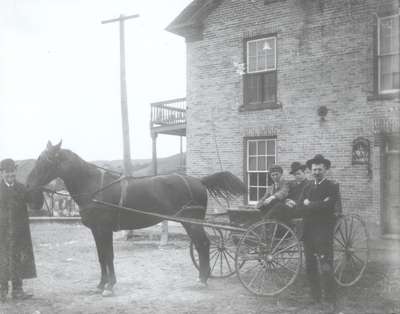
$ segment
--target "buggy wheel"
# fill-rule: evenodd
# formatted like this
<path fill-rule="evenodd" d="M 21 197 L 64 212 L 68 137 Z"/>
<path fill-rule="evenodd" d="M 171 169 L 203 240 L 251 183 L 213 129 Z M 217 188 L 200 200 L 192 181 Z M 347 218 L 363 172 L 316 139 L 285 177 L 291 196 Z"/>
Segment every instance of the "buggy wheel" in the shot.
<path fill-rule="evenodd" d="M 273 296 L 279 294 L 294 282 L 301 268 L 302 256 L 301 245 L 294 231 L 285 224 L 270 220 L 252 224 L 240 240 L 237 248 L 235 261 L 236 271 L 240 280 L 244 287 L 254 294 L 262 296 Z"/>
<path fill-rule="evenodd" d="M 366 226 L 363 220 L 358 215 L 351 214 L 340 217 L 335 227 L 334 238 L 334 277 L 339 286 L 350 286 L 355 284 L 362 276 L 367 266 L 369 257 L 369 238 Z"/>
<path fill-rule="evenodd" d="M 230 231 L 224 230 L 219 229 L 211 227 L 204 227 L 204 231 L 205 230 L 210 241 L 210 278 L 223 278 L 231 276 L 235 273 L 235 259 L 234 255 L 235 253 L 236 247 L 233 242 Z M 193 242 L 191 240 L 190 247 L 190 255 L 193 263 L 196 268 L 199 269 L 199 260 L 198 253 L 195 247 Z"/>

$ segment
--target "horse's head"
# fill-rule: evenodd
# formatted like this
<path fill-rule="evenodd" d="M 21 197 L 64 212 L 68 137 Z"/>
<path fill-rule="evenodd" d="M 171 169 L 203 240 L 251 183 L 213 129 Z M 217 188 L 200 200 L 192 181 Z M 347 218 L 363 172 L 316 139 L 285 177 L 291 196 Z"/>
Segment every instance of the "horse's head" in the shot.
<path fill-rule="evenodd" d="M 60 176 L 60 164 L 61 142 L 55 146 L 49 141 L 45 150 L 41 153 L 36 162 L 34 167 L 28 176 L 26 184 L 30 195 L 30 207 L 35 209 L 39 209 L 43 206 L 44 199 L 42 191 L 43 186 L 47 184 L 56 178 Z"/>

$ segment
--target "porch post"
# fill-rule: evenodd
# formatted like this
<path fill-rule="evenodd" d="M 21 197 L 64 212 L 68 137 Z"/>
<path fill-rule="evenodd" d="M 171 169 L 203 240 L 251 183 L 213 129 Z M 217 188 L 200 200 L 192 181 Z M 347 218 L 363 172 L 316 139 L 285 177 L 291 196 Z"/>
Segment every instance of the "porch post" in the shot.
<path fill-rule="evenodd" d="M 183 138 L 184 137 L 180 136 L 180 166 L 179 164 L 180 168 L 180 170 L 183 174 L 184 172 L 184 168 L 183 151 Z"/>
<path fill-rule="evenodd" d="M 157 164 L 157 133 L 153 133 L 151 134 L 152 140 L 152 162 L 153 174 L 155 177 L 158 173 Z"/>

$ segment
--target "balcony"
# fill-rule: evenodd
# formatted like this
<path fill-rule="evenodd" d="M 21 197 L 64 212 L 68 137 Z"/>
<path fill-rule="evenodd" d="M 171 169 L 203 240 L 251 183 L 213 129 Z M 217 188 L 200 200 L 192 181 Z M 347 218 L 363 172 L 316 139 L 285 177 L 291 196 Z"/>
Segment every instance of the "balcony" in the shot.
<path fill-rule="evenodd" d="M 165 134 L 182 136 L 186 136 L 186 98 L 177 98 L 179 99 L 168 100 L 159 102 L 151 103 L 151 117 L 150 126 L 152 135 L 161 134 Z"/>

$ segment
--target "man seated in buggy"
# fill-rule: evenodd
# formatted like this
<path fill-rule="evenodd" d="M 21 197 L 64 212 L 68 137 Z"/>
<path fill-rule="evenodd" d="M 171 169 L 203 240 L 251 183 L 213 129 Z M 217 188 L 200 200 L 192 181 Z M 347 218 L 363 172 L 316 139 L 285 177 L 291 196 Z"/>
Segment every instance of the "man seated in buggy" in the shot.
<path fill-rule="evenodd" d="M 287 182 L 282 179 L 281 178 L 283 171 L 280 166 L 275 166 L 270 169 L 270 174 L 274 182 L 274 187 L 272 193 L 268 194 L 268 191 L 258 203 L 256 207 L 262 211 L 264 217 L 268 219 L 276 219 L 281 221 L 290 226 L 290 220 L 293 218 L 301 218 L 300 209 L 300 201 L 303 195 L 304 188 L 310 181 L 306 178 L 306 174 L 305 172 L 306 166 L 296 161 L 291 164 L 291 169 L 290 174 L 294 176 L 295 180 Z M 275 188 L 275 181 L 278 176 L 279 188 Z M 268 202 L 267 199 L 273 199 Z M 278 175 L 274 173 L 278 171 Z"/>
<path fill-rule="evenodd" d="M 289 191 L 286 199 L 285 200 L 274 205 L 264 218 L 271 219 L 276 219 L 281 221 L 290 226 L 291 219 L 296 218 L 302 218 L 301 209 L 301 200 L 303 196 L 305 187 L 311 182 L 307 179 L 305 171 L 307 166 L 296 161 L 291 164 L 291 170 L 289 173 L 294 176 L 294 180 L 289 182 L 288 185 Z"/>
<path fill-rule="evenodd" d="M 256 208 L 260 210 L 263 216 L 264 216 L 270 212 L 274 206 L 285 200 L 288 195 L 289 190 L 289 186 L 287 181 L 282 178 L 283 171 L 282 167 L 277 165 L 273 165 L 269 170 L 269 174 L 273 182 L 272 187 L 268 188 L 264 196 L 257 202 Z"/>

